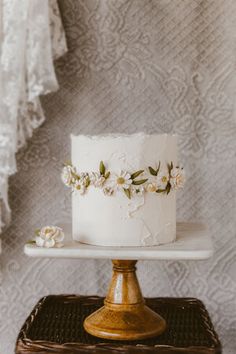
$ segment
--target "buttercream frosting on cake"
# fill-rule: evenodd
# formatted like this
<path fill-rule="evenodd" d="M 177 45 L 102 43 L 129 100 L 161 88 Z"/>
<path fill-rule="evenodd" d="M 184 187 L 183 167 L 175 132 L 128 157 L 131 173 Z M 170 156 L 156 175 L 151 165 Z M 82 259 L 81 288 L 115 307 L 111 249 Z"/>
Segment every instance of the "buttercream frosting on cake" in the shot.
<path fill-rule="evenodd" d="M 167 193 L 161 193 L 163 186 L 157 186 L 159 177 L 159 182 L 163 180 L 173 166 L 177 166 L 177 136 L 168 134 L 154 135 L 140 133 L 129 135 L 117 135 L 87 136 L 83 135 L 71 136 L 72 144 L 72 165 L 79 171 L 84 171 L 82 175 L 89 180 L 83 193 L 76 191 L 72 193 L 72 219 L 73 239 L 80 242 L 100 246 L 150 246 L 174 242 L 176 235 L 176 193 L 175 188 L 170 188 Z M 93 177 L 98 183 L 93 183 Z M 125 182 L 121 187 L 120 182 Z M 169 183 L 170 187 L 175 185 Z M 93 171 L 100 171 L 99 174 Z"/>

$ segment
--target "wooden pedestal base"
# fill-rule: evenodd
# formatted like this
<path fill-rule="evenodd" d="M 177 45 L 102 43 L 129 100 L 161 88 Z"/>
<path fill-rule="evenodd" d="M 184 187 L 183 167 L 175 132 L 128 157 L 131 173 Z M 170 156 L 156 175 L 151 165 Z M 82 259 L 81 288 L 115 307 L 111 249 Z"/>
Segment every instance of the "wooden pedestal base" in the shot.
<path fill-rule="evenodd" d="M 123 260 L 113 260 L 113 273 L 111 282 L 108 293 L 104 302 L 104 306 L 86 318 L 84 322 L 84 327 L 87 332 L 97 337 L 116 340 L 135 340 L 153 337 L 162 334 L 166 327 L 166 323 L 164 319 L 145 305 L 136 275 L 136 269 L 135 265 L 137 261 Z"/>

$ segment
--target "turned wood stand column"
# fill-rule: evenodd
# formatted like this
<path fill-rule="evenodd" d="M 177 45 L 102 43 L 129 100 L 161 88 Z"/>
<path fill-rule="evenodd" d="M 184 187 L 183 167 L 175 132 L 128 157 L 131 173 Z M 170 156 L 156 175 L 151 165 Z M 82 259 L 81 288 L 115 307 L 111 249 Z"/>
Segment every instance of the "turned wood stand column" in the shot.
<path fill-rule="evenodd" d="M 146 306 L 141 291 L 136 274 L 136 269 L 135 265 L 137 261 L 133 260 L 113 260 L 113 274 L 108 293 L 104 302 L 104 306 L 86 318 L 84 322 L 84 327 L 87 332 L 95 336 L 102 338 L 118 340 L 135 340 L 153 337 L 161 334 L 166 329 L 166 323 L 163 318 Z"/>

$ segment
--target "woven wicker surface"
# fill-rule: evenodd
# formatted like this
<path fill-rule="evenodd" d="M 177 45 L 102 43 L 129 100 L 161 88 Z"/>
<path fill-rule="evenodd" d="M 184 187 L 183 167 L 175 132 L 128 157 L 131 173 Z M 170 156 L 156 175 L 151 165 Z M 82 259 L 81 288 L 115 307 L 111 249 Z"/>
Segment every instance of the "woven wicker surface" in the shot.
<path fill-rule="evenodd" d="M 168 326 L 167 331 L 161 336 L 146 340 L 127 342 L 117 342 L 106 340 L 102 340 L 86 333 L 83 328 L 83 322 L 84 318 L 101 306 L 103 302 L 103 298 L 93 297 L 69 296 L 47 296 L 38 303 L 24 324 L 17 340 L 16 349 L 16 354 L 37 353 L 102 353 L 123 353 L 127 354 L 136 353 L 187 353 L 192 354 L 199 353 L 206 354 L 221 353 L 221 345 L 212 325 L 208 314 L 203 304 L 198 299 L 164 298 L 146 299 L 147 304 L 166 319 Z"/>

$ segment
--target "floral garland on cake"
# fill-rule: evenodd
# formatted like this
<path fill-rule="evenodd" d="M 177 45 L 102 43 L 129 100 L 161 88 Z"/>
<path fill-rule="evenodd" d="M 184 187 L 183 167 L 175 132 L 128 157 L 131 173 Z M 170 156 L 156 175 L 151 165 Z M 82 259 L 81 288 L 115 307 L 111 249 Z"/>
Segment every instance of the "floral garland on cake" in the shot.
<path fill-rule="evenodd" d="M 110 172 L 104 165 L 103 161 L 101 161 L 97 172 L 78 172 L 76 168 L 70 163 L 64 165 L 61 176 L 63 183 L 74 191 L 78 191 L 82 196 L 92 186 L 101 189 L 105 195 L 110 196 L 122 190 L 129 199 L 135 195 L 142 195 L 147 192 L 150 193 L 169 194 L 171 190 L 177 190 L 183 187 L 185 180 L 185 174 L 183 168 L 178 166 L 174 167 L 173 162 L 162 168 L 160 161 L 157 168 L 148 167 L 147 171 L 141 170 L 131 173 L 127 171 L 122 171 L 118 174 Z"/>

